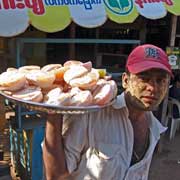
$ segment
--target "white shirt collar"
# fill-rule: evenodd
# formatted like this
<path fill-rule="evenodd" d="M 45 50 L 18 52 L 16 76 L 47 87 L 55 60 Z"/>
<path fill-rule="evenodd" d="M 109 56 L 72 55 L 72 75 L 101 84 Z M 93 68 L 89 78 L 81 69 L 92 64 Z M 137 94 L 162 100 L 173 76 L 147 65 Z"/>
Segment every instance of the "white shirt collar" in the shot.
<path fill-rule="evenodd" d="M 152 131 L 155 138 L 158 139 L 160 138 L 160 134 L 164 133 L 167 129 L 167 127 L 164 127 L 159 121 L 153 114 L 151 111 L 147 111 L 148 118 L 149 122 L 149 126 Z M 124 92 L 122 93 L 119 95 L 118 94 L 116 101 L 112 104 L 114 105 L 112 105 L 114 109 L 118 109 L 125 108 L 127 109 L 127 114 L 128 112 L 128 108 L 127 108 L 125 99 Z"/>
<path fill-rule="evenodd" d="M 124 94 L 124 92 L 122 92 L 119 96 L 118 94 L 116 101 L 112 104 L 114 105 L 112 105 L 114 109 L 122 109 L 120 108 L 126 107 L 127 108 L 125 99 Z"/>

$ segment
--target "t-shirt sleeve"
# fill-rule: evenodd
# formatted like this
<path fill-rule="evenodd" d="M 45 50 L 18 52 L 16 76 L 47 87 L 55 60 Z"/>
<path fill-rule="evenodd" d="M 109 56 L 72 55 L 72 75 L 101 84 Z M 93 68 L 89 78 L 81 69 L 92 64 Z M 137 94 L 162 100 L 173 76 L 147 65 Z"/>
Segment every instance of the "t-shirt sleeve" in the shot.
<path fill-rule="evenodd" d="M 86 115 L 78 115 L 64 116 L 63 129 L 63 138 L 65 155 L 66 159 L 66 163 L 68 170 L 70 174 L 77 169 L 79 163 L 81 159 L 81 156 L 86 148 L 88 144 L 88 140 L 87 136 L 88 130 L 87 132 L 88 120 L 88 114 L 84 114 Z"/>

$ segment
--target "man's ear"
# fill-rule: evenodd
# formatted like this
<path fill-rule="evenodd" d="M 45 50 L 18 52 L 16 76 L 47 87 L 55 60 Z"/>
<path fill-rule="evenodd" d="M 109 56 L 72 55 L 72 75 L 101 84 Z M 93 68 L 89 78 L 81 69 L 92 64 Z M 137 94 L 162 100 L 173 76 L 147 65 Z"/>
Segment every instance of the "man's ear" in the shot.
<path fill-rule="evenodd" d="M 125 89 L 129 88 L 128 87 L 128 86 L 130 75 L 128 75 L 125 71 L 122 75 L 122 87 Z"/>

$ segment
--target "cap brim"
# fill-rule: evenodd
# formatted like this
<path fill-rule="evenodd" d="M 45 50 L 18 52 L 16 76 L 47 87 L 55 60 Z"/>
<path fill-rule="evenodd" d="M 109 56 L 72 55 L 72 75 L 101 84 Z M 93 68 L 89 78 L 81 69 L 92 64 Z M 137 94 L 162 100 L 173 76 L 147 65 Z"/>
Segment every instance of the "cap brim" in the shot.
<path fill-rule="evenodd" d="M 172 78 L 173 76 L 172 72 L 169 68 L 162 64 L 158 62 L 154 61 L 144 61 L 142 62 L 140 64 L 140 62 L 129 65 L 127 67 L 129 71 L 130 72 L 134 74 L 135 74 L 151 69 L 161 69 L 167 71 L 167 73 L 169 73 Z"/>

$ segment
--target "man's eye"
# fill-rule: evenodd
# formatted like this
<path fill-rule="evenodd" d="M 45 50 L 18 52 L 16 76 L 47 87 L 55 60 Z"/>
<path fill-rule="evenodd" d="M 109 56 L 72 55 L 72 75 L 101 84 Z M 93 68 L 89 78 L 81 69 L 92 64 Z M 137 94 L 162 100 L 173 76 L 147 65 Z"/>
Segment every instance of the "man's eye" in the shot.
<path fill-rule="evenodd" d="M 142 76 L 138 78 L 141 80 L 141 81 L 146 83 L 147 82 L 153 81 L 152 80 L 152 78 L 148 76 L 149 77 L 145 76 Z M 166 78 L 158 78 L 153 80 L 156 81 L 157 84 L 161 84 L 166 83 Z"/>
<path fill-rule="evenodd" d="M 143 81 L 147 82 L 148 81 L 150 80 L 150 77 L 144 76 L 140 76 L 139 78 Z"/>
<path fill-rule="evenodd" d="M 159 78 L 155 81 L 157 81 L 157 83 L 165 83 L 166 82 L 166 78 Z"/>

